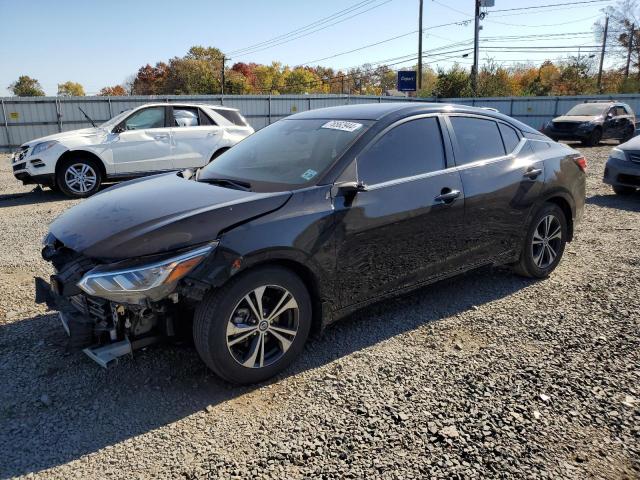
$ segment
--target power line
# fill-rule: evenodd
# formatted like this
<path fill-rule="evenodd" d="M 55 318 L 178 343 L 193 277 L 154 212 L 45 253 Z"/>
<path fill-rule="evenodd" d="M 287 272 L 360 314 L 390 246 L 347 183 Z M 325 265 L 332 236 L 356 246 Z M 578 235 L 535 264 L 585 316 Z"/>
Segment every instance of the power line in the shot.
<path fill-rule="evenodd" d="M 354 14 L 350 16 L 329 24 L 313 30 L 293 36 L 276 43 L 272 43 L 260 48 L 248 49 L 245 51 L 236 51 L 234 55 L 237 56 L 244 56 L 275 47 L 307 36 L 346 21 L 389 3 L 394 0 L 386 0 L 367 9 Z"/>
<path fill-rule="evenodd" d="M 363 0 L 347 8 L 334 13 L 326 17 L 324 17 L 311 23 L 288 32 L 258 43 L 229 52 L 233 54 L 256 48 L 282 39 L 308 29 L 312 28 L 328 21 L 330 21 L 346 13 L 349 13 L 354 10 L 376 1 L 377 0 Z"/>
<path fill-rule="evenodd" d="M 491 12 L 498 12 L 515 11 L 537 9 L 554 7 L 559 6 L 567 6 L 585 4 L 602 3 L 606 3 L 611 0 L 582 0 L 584 1 L 569 2 L 550 4 L 532 6 L 524 7 L 511 8 L 507 9 L 496 9 Z"/>

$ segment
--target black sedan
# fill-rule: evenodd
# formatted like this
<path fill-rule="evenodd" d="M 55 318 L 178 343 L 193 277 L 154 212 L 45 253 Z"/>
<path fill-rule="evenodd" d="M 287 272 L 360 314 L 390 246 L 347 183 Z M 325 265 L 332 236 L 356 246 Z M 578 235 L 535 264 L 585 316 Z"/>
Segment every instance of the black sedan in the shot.
<path fill-rule="evenodd" d="M 283 370 L 301 352 L 311 329 L 320 329 L 363 306 L 484 265 L 510 264 L 522 275 L 543 279 L 556 268 L 584 210 L 586 160 L 577 152 L 504 115 L 483 109 L 452 105 L 416 103 L 355 105 L 315 110 L 293 115 L 257 132 L 197 172 L 170 173 L 117 185 L 68 210 L 51 225 L 42 254 L 57 270 L 49 282 L 36 280 L 37 299 L 60 312 L 60 318 L 73 343 L 102 365 L 137 348 L 173 335 L 191 321 L 194 343 L 204 362 L 220 376 L 235 383 L 259 382 Z"/>

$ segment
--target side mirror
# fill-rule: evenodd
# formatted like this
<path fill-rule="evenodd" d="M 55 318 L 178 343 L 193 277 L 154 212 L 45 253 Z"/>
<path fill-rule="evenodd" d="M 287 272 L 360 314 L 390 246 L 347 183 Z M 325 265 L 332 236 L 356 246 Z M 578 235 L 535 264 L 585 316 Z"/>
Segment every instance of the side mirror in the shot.
<path fill-rule="evenodd" d="M 609 119 L 613 118 L 614 117 L 613 113 L 609 112 L 606 117 Z"/>
<path fill-rule="evenodd" d="M 334 184 L 332 189 L 332 193 L 334 197 L 339 196 L 347 197 L 348 196 L 354 195 L 359 192 L 367 191 L 367 187 L 364 183 L 360 182 L 352 181 Z"/>
<path fill-rule="evenodd" d="M 112 130 L 112 133 L 117 134 L 124 132 L 124 128 L 123 124 L 118 124 L 120 125 L 116 125 Z"/>

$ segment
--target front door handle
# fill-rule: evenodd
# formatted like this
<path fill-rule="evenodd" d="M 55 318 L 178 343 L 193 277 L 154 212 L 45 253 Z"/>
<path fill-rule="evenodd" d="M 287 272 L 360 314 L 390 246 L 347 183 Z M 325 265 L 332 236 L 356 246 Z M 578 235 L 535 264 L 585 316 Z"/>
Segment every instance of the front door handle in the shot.
<path fill-rule="evenodd" d="M 458 190 L 452 190 L 448 188 L 443 188 L 441 194 L 435 197 L 435 201 L 439 201 L 445 203 L 450 203 L 460 196 L 461 192 Z"/>
<path fill-rule="evenodd" d="M 530 168 L 524 173 L 524 177 L 526 177 L 530 179 L 536 179 L 541 173 L 542 175 L 542 169 Z"/>
<path fill-rule="evenodd" d="M 168 138 L 170 136 L 167 134 L 156 134 L 155 136 L 154 134 L 154 139 L 159 140 L 163 140 Z"/>

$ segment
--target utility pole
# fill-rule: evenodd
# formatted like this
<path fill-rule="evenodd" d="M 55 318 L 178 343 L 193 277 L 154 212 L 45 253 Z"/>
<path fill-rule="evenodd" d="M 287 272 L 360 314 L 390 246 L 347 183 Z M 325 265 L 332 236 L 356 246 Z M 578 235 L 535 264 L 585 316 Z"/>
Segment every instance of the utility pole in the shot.
<path fill-rule="evenodd" d="M 418 92 L 422 87 L 422 40 L 423 30 L 422 26 L 423 16 L 423 0 L 419 0 L 419 19 L 418 42 L 418 55 L 417 88 Z"/>
<path fill-rule="evenodd" d="M 475 6 L 475 10 L 474 17 L 475 15 L 474 26 L 474 55 L 472 69 L 471 73 L 472 75 L 472 87 L 473 95 L 477 97 L 477 79 L 478 73 L 479 51 L 479 42 L 480 20 L 480 14 L 481 0 L 474 0 Z"/>
<path fill-rule="evenodd" d="M 608 30 L 608 26 L 609 18 L 607 15 L 605 19 L 605 24 L 603 36 L 603 40 L 601 53 L 597 84 L 598 92 L 601 93 L 602 91 L 601 85 L 603 65 L 605 53 Z"/>
<path fill-rule="evenodd" d="M 627 79 L 629 75 L 629 71 L 631 56 L 633 45 L 633 41 L 635 33 L 635 24 L 631 25 L 629 40 L 628 41 L 628 48 L 626 64 L 625 69 L 625 79 Z"/>
<path fill-rule="evenodd" d="M 225 66 L 226 58 L 223 54 L 222 58 L 221 75 L 221 95 L 224 95 L 225 74 Z"/>

